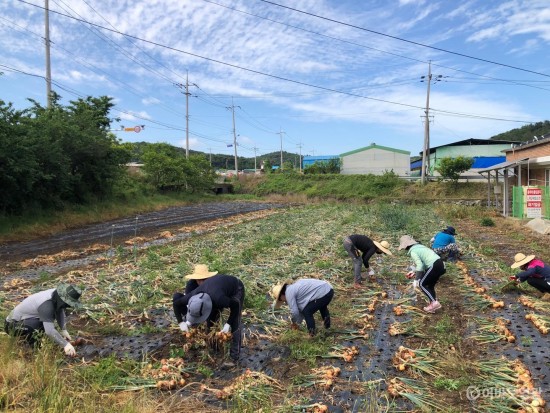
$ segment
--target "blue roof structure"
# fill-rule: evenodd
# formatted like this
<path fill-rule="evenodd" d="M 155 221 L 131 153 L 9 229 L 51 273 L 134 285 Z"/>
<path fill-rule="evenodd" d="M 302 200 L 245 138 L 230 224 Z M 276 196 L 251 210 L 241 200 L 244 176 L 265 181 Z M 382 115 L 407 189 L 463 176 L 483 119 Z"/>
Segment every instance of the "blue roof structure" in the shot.
<path fill-rule="evenodd" d="M 492 166 L 506 161 L 506 156 L 497 156 L 495 157 L 473 157 L 474 162 L 471 169 L 478 169 L 487 168 Z M 420 169 L 422 165 L 422 158 L 413 162 L 412 161 L 410 166 L 411 170 Z"/>
<path fill-rule="evenodd" d="M 490 167 L 499 163 L 507 161 L 505 156 L 498 156 L 496 157 L 474 157 L 474 162 L 472 166 L 472 169 L 477 169 Z"/>

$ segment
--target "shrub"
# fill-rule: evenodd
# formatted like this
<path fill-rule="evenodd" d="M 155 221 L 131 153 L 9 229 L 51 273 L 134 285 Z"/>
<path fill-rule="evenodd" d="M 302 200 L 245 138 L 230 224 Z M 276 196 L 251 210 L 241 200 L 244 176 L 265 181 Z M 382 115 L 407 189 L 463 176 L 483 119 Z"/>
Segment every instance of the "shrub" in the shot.
<path fill-rule="evenodd" d="M 483 217 L 480 221 L 481 226 L 490 227 L 495 226 L 495 223 L 491 218 L 487 217 Z"/>

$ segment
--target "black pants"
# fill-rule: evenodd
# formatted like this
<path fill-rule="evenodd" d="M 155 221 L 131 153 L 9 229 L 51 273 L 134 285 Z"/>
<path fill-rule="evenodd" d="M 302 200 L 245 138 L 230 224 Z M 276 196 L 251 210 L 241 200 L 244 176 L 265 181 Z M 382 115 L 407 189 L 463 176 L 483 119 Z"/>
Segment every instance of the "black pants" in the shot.
<path fill-rule="evenodd" d="M 302 314 L 305 320 L 308 331 L 311 335 L 316 334 L 315 321 L 313 316 L 315 312 L 319 311 L 321 315 L 325 328 L 330 328 L 331 323 L 329 309 L 328 311 L 328 306 L 332 299 L 334 294 L 334 290 L 332 288 L 326 295 L 318 299 L 312 301 L 307 304 L 303 310 Z"/>
<path fill-rule="evenodd" d="M 232 334 L 232 339 L 230 351 L 230 356 L 233 361 L 238 361 L 240 354 L 242 342 L 242 312 L 244 304 L 245 293 L 244 284 L 240 282 L 238 290 L 234 297 L 232 299 L 239 302 L 239 309 L 236 320 L 232 326 L 231 324 Z"/>
<path fill-rule="evenodd" d="M 239 308 L 236 319 L 231 325 L 232 337 L 230 351 L 231 360 L 238 361 L 240 354 L 242 342 L 242 312 L 244 305 L 245 291 L 243 282 L 239 282 L 239 286 L 236 294 L 230 299 L 239 303 Z M 216 311 L 211 314 L 207 321 L 207 330 L 209 330 L 219 319 L 221 315 L 221 311 Z"/>
<path fill-rule="evenodd" d="M 443 261 L 441 259 L 437 259 L 431 267 L 427 269 L 423 276 L 419 281 L 419 285 L 422 291 L 428 298 L 430 302 L 436 301 L 436 297 L 435 286 L 439 279 L 446 271 Z"/>
<path fill-rule="evenodd" d="M 540 278 L 528 277 L 527 280 L 528 284 L 535 288 L 539 291 L 545 293 L 550 293 L 550 285 L 544 278 Z"/>
<path fill-rule="evenodd" d="M 26 341 L 30 345 L 34 347 L 39 343 L 40 337 L 45 330 L 42 322 L 37 318 L 32 318 L 21 321 L 9 321 L 5 320 L 4 330 L 7 334 L 18 337 Z"/>

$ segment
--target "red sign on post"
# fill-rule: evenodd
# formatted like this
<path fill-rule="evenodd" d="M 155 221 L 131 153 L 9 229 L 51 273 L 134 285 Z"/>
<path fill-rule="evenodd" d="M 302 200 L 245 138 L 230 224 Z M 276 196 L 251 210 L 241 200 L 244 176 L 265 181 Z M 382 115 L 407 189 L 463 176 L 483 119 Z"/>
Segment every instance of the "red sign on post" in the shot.
<path fill-rule="evenodd" d="M 526 188 L 526 216 L 529 218 L 541 218 L 542 214 L 542 189 L 538 188 Z"/>

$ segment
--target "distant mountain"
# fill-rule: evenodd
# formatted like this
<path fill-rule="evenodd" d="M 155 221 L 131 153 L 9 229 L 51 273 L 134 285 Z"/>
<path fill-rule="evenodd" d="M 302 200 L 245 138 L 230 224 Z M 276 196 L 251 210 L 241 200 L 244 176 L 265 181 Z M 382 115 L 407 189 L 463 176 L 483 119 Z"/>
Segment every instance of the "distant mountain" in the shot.
<path fill-rule="evenodd" d="M 204 153 L 199 151 L 189 150 L 190 155 L 203 155 L 209 160 L 211 159 L 212 166 L 216 169 L 234 169 L 234 155 Z M 281 152 L 273 152 L 266 154 L 256 156 L 256 165 L 257 169 L 260 169 L 261 162 L 268 160 L 272 166 L 279 166 L 281 157 Z M 151 145 L 151 143 L 145 142 L 138 142 L 133 145 L 133 153 L 132 162 L 140 163 L 142 155 L 146 146 Z M 238 156 L 238 166 L 239 170 L 246 169 L 254 169 L 254 157 L 246 157 Z M 295 168 L 299 168 L 299 154 L 283 151 L 283 162 L 291 162 Z M 185 148 L 176 147 L 177 151 L 185 154 Z"/>
<path fill-rule="evenodd" d="M 546 120 L 546 121 L 527 125 L 496 135 L 490 138 L 490 140 L 499 140 L 516 141 L 523 142 L 532 141 L 534 138 L 534 136 L 540 137 L 546 134 L 550 134 L 550 121 Z"/>

